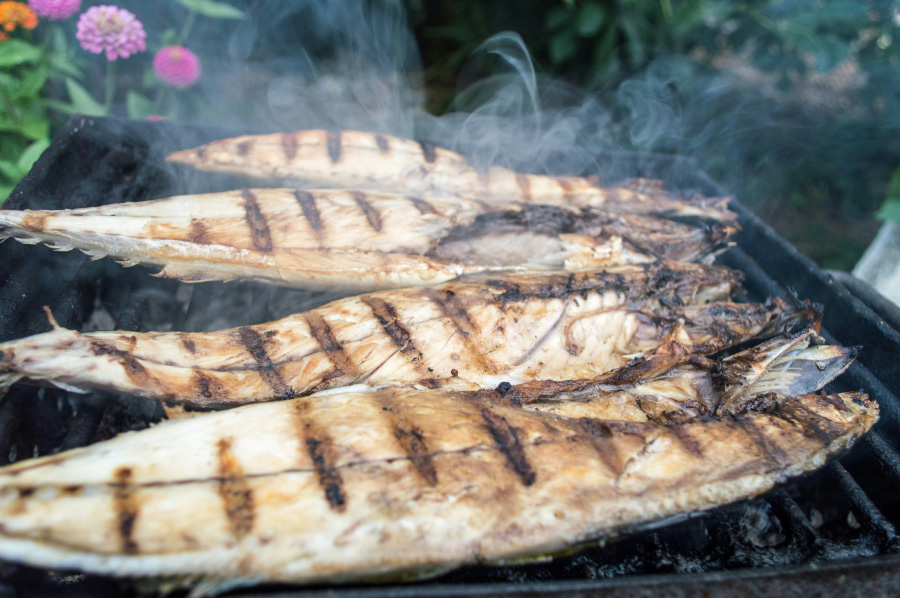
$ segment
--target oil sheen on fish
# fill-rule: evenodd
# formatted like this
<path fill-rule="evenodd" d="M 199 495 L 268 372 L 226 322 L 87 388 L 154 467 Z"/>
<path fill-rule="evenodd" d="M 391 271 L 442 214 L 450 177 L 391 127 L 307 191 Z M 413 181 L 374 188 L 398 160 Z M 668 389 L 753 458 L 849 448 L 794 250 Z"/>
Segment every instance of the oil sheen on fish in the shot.
<path fill-rule="evenodd" d="M 533 380 L 590 379 L 617 368 L 625 367 L 654 352 L 710 354 L 760 335 L 773 335 L 804 314 L 779 302 L 740 304 L 726 300 L 737 285 L 740 275 L 726 268 L 671 262 L 613 268 L 602 271 L 540 275 L 472 276 L 434 287 L 385 291 L 337 300 L 322 307 L 264 324 L 203 333 L 77 332 L 56 326 L 49 332 L 0 344 L 0 378 L 6 385 L 20 380 L 47 383 L 70 389 L 110 388 L 146 397 L 187 402 L 200 405 L 229 404 L 286 398 L 358 383 L 472 390 Z"/>
<path fill-rule="evenodd" d="M 425 199 L 381 193 L 340 190 L 245 189 L 236 191 L 62 211 L 0 211 L 0 238 L 14 237 L 25 243 L 43 242 L 62 250 L 77 248 L 97 258 L 109 255 L 129 265 L 143 264 L 163 267 L 159 275 L 189 281 L 252 279 L 283 286 L 317 289 L 334 288 L 363 291 L 441 283 L 466 273 L 504 269 L 594 269 L 612 265 L 647 262 L 657 259 L 709 260 L 735 230 L 715 224 L 694 226 L 645 215 L 611 215 L 603 212 L 521 204 L 500 205 L 461 199 Z"/>
<path fill-rule="evenodd" d="M 326 582 L 432 574 L 470 563 L 499 564 L 552 553 L 632 527 L 682 513 L 707 509 L 764 492 L 777 483 L 821 466 L 828 458 L 845 450 L 877 421 L 878 406 L 861 393 L 769 398 L 738 412 L 666 425 L 561 417 L 482 401 L 449 392 L 402 389 L 359 392 L 347 389 L 310 397 L 244 407 L 161 424 L 85 448 L 22 462 L 0 469 L 0 558 L 31 565 L 119 576 L 182 576 L 195 580 Z"/>
<path fill-rule="evenodd" d="M 482 170 L 473 166 L 461 155 L 433 145 L 381 134 L 347 130 L 338 131 L 307 130 L 290 133 L 240 136 L 173 153 L 167 158 L 173 162 L 186 164 L 201 170 L 239 174 L 269 181 L 305 181 L 320 185 L 357 188 L 417 195 L 464 196 L 479 199 L 600 208 L 613 212 L 637 213 L 699 218 L 734 225 L 737 216 L 727 209 L 728 198 L 676 198 L 653 184 L 642 188 L 602 186 L 596 177 L 547 176 L 521 173 L 498 167 Z"/>

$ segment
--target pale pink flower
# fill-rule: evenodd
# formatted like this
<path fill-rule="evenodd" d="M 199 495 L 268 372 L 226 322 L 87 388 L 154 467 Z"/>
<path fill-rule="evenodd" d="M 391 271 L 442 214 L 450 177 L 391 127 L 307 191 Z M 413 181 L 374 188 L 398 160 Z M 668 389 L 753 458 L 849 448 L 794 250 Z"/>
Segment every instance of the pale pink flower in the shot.
<path fill-rule="evenodd" d="M 140 21 L 129 11 L 114 6 L 102 5 L 92 7 L 82 14 L 77 24 L 77 31 L 76 36 L 84 50 L 97 54 L 104 52 L 108 61 L 113 61 L 119 58 L 127 58 L 133 54 L 146 50 L 145 40 L 146 34 Z"/>
<path fill-rule="evenodd" d="M 29 5 L 40 17 L 52 20 L 61 20 L 69 18 L 79 10 L 83 0 L 28 0 Z"/>
<path fill-rule="evenodd" d="M 176 87 L 188 87 L 197 81 L 201 74 L 201 65 L 197 55 L 183 46 L 167 46 L 158 51 L 153 60 L 153 69 L 158 78 L 167 84 Z"/>

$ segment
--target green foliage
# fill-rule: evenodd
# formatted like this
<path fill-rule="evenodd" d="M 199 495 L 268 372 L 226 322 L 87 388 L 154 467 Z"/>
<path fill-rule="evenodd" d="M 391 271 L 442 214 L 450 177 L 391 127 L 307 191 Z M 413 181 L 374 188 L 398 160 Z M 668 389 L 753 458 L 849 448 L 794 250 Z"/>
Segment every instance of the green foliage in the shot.
<path fill-rule="evenodd" d="M 244 17 L 244 12 L 227 3 L 210 0 L 175 0 L 180 4 L 189 10 L 198 14 L 211 18 L 240 19 Z"/>
<path fill-rule="evenodd" d="M 879 219 L 900 222 L 900 167 L 894 170 L 884 202 L 876 215 Z"/>

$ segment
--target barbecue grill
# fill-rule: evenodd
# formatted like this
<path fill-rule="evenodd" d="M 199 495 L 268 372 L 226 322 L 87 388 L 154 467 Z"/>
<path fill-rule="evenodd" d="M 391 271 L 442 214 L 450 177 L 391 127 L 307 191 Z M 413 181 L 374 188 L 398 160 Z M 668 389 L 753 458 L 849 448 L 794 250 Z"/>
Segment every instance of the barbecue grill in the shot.
<path fill-rule="evenodd" d="M 739 204 L 733 204 L 743 229 L 734 247 L 719 257 L 719 262 L 746 273 L 744 301 L 793 294 L 824 304 L 823 336 L 831 343 L 865 347 L 855 364 L 828 388 L 833 391 L 863 389 L 881 405 L 881 421 L 849 453 L 814 473 L 781 486 L 766 495 L 715 510 L 649 526 L 544 562 L 498 567 L 467 567 L 434 579 L 409 584 L 297 588 L 281 586 L 263 586 L 234 591 L 246 595 L 446 596 L 537 596 L 547 594 L 680 596 L 699 592 L 718 595 L 894 595 L 900 586 L 900 500 L 900 402 L 895 394 L 900 388 L 900 333 L 844 287 L 802 255 Z M 55 253 L 43 246 L 27 247 L 8 241 L 0 249 L 0 341 L 49 330 L 42 306 L 48 306 L 60 325 L 76 329 L 209 330 L 267 321 L 332 300 L 334 295 L 267 287 L 252 283 L 201 283 L 190 285 L 151 277 L 145 268 L 125 269 L 109 260 L 92 261 L 80 252 Z M 248 131 L 77 116 L 71 118 L 26 178 L 15 188 L 5 208 L 73 208 L 253 186 L 242 178 L 197 172 L 165 163 L 166 153 Z M 101 392 L 71 398 L 65 390 L 14 386 L 0 401 L 0 460 L 11 461 L 53 453 L 145 427 L 165 416 L 158 402 Z M 137 591 L 131 582 L 0 563 L 0 595 L 132 595 Z M 693 161 L 682 157 L 607 153 L 597 157 L 603 180 L 640 176 L 663 179 L 671 190 L 719 195 L 724 193 Z"/>

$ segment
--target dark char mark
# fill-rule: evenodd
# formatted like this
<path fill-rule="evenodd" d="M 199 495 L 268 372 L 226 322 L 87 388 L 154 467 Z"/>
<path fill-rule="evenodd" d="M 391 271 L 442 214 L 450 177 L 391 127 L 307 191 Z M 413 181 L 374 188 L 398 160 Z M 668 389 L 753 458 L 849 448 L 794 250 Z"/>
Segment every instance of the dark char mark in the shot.
<path fill-rule="evenodd" d="M 139 387 L 155 386 L 159 383 L 154 379 L 136 357 L 126 351 L 118 349 L 97 340 L 91 340 L 91 347 L 92 351 L 96 356 L 109 355 L 113 355 L 122 366 L 125 372 L 135 385 Z"/>
<path fill-rule="evenodd" d="M 473 336 L 478 334 L 480 330 L 470 316 L 465 305 L 454 292 L 448 290 L 444 291 L 439 291 L 427 289 L 424 293 L 439 309 L 444 316 L 452 323 L 464 345 L 471 355 L 477 358 L 481 368 L 490 373 L 495 373 L 499 371 L 496 365 L 482 352 Z"/>
<path fill-rule="evenodd" d="M 240 156 L 247 156 L 251 151 L 254 144 L 253 141 L 248 140 L 240 143 L 237 146 L 237 151 Z"/>
<path fill-rule="evenodd" d="M 325 319 L 319 314 L 313 311 L 306 314 L 305 318 L 309 326 L 311 334 L 337 370 L 331 377 L 346 376 L 355 379 L 359 377 L 359 371 L 354 362 L 349 357 L 335 337 L 333 332 Z"/>
<path fill-rule="evenodd" d="M 341 152 L 341 133 L 338 131 L 328 131 L 326 134 L 327 149 L 332 163 L 336 163 L 340 160 Z"/>
<path fill-rule="evenodd" d="M 198 391 L 200 395 L 207 399 L 215 399 L 225 394 L 220 383 L 201 370 L 194 370 L 193 375 L 193 384 Z"/>
<path fill-rule="evenodd" d="M 408 199 L 420 213 L 424 215 L 429 214 L 436 214 L 435 210 L 431 204 L 424 200 L 416 197 L 409 196 Z"/>
<path fill-rule="evenodd" d="M 221 438 L 217 444 L 217 461 L 219 481 L 218 491 L 223 501 L 225 513 L 235 537 L 241 539 L 251 532 L 254 524 L 255 514 L 255 509 L 252 490 L 244 477 L 243 470 L 232 452 L 232 440 L 228 438 Z"/>
<path fill-rule="evenodd" d="M 382 406 L 383 412 L 388 419 L 394 436 L 402 449 L 418 473 L 431 486 L 435 486 L 438 480 L 436 470 L 427 444 L 421 429 L 411 422 L 408 414 L 402 403 L 392 400 L 389 395 L 383 394 L 376 399 Z"/>
<path fill-rule="evenodd" d="M 195 219 L 191 219 L 191 223 L 190 242 L 201 245 L 211 244 L 208 237 L 208 229 L 202 221 Z"/>
<path fill-rule="evenodd" d="M 297 154 L 299 144 L 296 135 L 292 133 L 284 133 L 281 137 L 281 143 L 284 153 L 287 162 L 291 162 Z"/>
<path fill-rule="evenodd" d="M 314 196 L 309 192 L 301 190 L 295 190 L 294 195 L 303 212 L 305 218 L 313 230 L 319 232 L 322 228 L 322 221 L 316 203 Z"/>
<path fill-rule="evenodd" d="M 326 457 L 328 442 L 311 437 L 306 437 L 306 447 L 318 476 L 318 480 L 324 491 L 326 499 L 332 509 L 342 512 L 346 509 L 346 498 L 342 487 L 343 483 L 338 471 L 326 461 Z"/>
<path fill-rule="evenodd" d="M 264 216 L 261 211 L 254 195 L 249 189 L 242 189 L 242 195 L 244 202 L 245 214 L 249 227 L 253 245 L 258 250 L 264 252 L 270 252 L 273 248 L 271 237 L 268 225 Z"/>
<path fill-rule="evenodd" d="M 387 335 L 391 338 L 393 342 L 410 361 L 417 363 L 421 361 L 422 354 L 415 346 L 409 332 L 400 322 L 395 307 L 378 296 L 361 296 L 362 301 L 368 305 Z"/>
<path fill-rule="evenodd" d="M 419 142 L 422 150 L 423 155 L 427 163 L 431 163 L 435 162 L 436 158 L 436 150 L 434 145 L 426 142 Z"/>
<path fill-rule="evenodd" d="M 134 525 L 139 512 L 139 506 L 134 497 L 134 488 L 131 483 L 133 472 L 129 467 L 120 467 L 114 471 L 115 482 L 113 499 L 118 522 L 118 531 L 120 539 L 122 552 L 126 554 L 136 554 L 140 549 L 133 537 Z"/>
<path fill-rule="evenodd" d="M 364 213 L 371 228 L 378 232 L 380 232 L 382 228 L 382 221 L 380 213 L 377 210 L 366 198 L 364 193 L 357 191 L 350 192 L 351 193 L 360 209 Z"/>
<path fill-rule="evenodd" d="M 196 346 L 194 341 L 186 334 L 181 333 L 178 335 L 182 344 L 190 353 L 194 354 L 196 351 Z"/>
<path fill-rule="evenodd" d="M 242 327 L 237 330 L 241 341 L 258 365 L 258 372 L 279 398 L 293 398 L 293 391 L 287 384 L 273 364 L 264 347 L 262 336 L 255 330 L 249 327 Z"/>
<path fill-rule="evenodd" d="M 375 140 L 377 145 L 380 151 L 385 153 L 389 151 L 389 144 L 388 139 L 384 136 L 380 134 L 375 134 Z"/>
<path fill-rule="evenodd" d="M 528 460 L 523 447 L 519 441 L 517 429 L 510 425 L 506 419 L 493 413 L 487 408 L 481 408 L 480 411 L 484 422 L 495 443 L 495 445 L 504 455 L 508 464 L 518 476 L 522 483 L 526 486 L 530 486 L 535 482 L 536 476 Z"/>
<path fill-rule="evenodd" d="M 611 470 L 616 477 L 620 476 L 624 470 L 624 464 L 622 458 L 619 454 L 613 439 L 613 431 L 608 425 L 599 420 L 588 418 L 583 418 L 578 420 L 578 426 L 591 446 L 596 452 L 601 461 Z"/>

